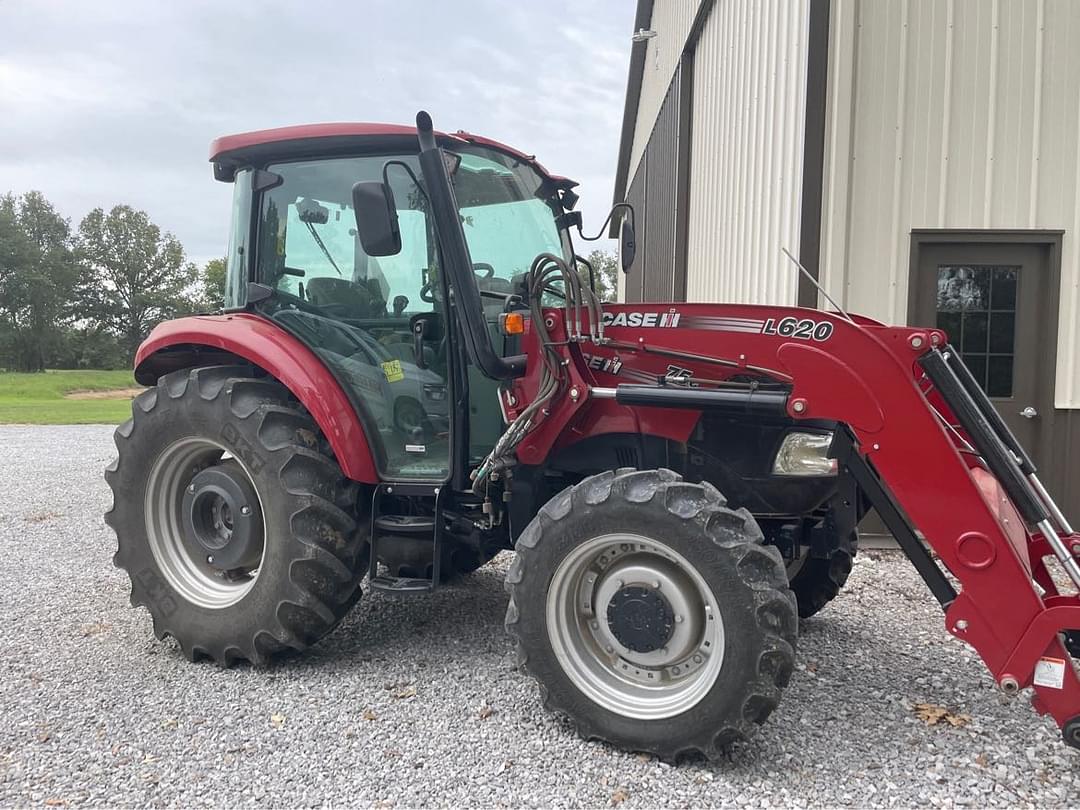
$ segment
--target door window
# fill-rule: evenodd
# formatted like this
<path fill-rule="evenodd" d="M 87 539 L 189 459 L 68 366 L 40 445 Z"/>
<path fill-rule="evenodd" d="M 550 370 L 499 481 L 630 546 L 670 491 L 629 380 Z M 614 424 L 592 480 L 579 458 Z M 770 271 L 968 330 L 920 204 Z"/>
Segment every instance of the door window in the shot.
<path fill-rule="evenodd" d="M 351 198 L 352 185 L 359 180 L 380 180 L 387 155 L 278 164 L 268 168 L 282 178 L 280 184 L 261 195 L 257 280 L 274 289 L 274 296 L 260 304 L 260 309 L 306 343 L 327 365 L 355 401 L 383 473 L 386 477 L 443 481 L 449 474 L 451 400 L 447 380 L 447 343 L 435 328 L 417 351 L 411 326 L 414 318 L 426 315 L 444 321 L 442 295 L 436 294 L 437 252 L 424 198 L 404 168 L 388 172 L 396 203 L 402 248 L 398 254 L 386 257 L 367 256 L 358 238 Z M 397 158 L 419 174 L 416 156 L 402 156 Z"/>
<path fill-rule="evenodd" d="M 1013 393 L 1018 266 L 996 265 L 963 265 L 943 264 L 937 266 L 937 302 L 936 325 L 947 332 L 951 342 L 959 351 L 965 364 L 990 397 L 1011 397 Z"/>

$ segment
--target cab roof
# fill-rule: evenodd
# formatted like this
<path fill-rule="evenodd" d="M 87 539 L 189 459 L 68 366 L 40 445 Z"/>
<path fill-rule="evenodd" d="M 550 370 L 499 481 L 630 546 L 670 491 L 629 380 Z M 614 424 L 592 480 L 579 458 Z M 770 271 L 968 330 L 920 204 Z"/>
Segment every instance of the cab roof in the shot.
<path fill-rule="evenodd" d="M 237 168 L 273 160 L 322 156 L 360 151 L 376 151 L 384 148 L 416 150 L 417 146 L 417 129 L 411 126 L 381 123 L 344 122 L 301 125 L 255 131 L 220 137 L 211 143 L 209 160 L 214 164 L 215 178 L 231 182 Z M 530 166 L 559 187 L 569 188 L 578 184 L 564 177 L 551 174 L 535 157 L 500 142 L 460 130 L 452 134 L 435 132 L 439 146 L 450 149 L 463 144 L 475 144 L 500 151 Z"/>

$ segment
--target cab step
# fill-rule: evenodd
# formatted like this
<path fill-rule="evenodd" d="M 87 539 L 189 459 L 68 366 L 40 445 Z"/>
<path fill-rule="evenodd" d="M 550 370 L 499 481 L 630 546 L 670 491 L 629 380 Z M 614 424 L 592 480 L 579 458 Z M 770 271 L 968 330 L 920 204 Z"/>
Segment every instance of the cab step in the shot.
<path fill-rule="evenodd" d="M 375 488 L 372 500 L 370 533 L 369 582 L 373 590 L 410 596 L 428 593 L 435 589 L 440 579 L 441 546 L 447 517 L 443 503 L 445 488 L 421 485 L 384 484 Z M 378 569 L 379 561 L 378 547 L 380 536 L 425 536 L 432 540 L 432 578 L 401 577 L 381 574 Z M 402 515 L 390 511 L 382 512 L 383 498 L 392 495 L 403 495 L 433 498 L 433 515 L 427 516 Z"/>
<path fill-rule="evenodd" d="M 430 579 L 386 576 L 380 575 L 369 579 L 371 589 L 379 591 L 403 594 L 409 594 L 429 592 L 434 589 L 434 581 Z"/>
<path fill-rule="evenodd" d="M 375 521 L 375 527 L 381 533 L 411 535 L 415 534 L 428 535 L 433 535 L 435 527 L 435 518 L 430 516 L 421 516 L 384 514 L 377 517 Z"/>

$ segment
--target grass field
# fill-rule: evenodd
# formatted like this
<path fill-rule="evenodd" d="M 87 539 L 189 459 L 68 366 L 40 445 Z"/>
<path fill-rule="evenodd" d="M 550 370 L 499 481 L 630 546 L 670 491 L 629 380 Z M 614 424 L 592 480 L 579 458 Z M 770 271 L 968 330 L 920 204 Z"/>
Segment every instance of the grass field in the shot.
<path fill-rule="evenodd" d="M 0 372 L 0 424 L 118 424 L 130 416 L 130 390 L 137 387 L 130 371 L 49 371 L 37 374 Z"/>

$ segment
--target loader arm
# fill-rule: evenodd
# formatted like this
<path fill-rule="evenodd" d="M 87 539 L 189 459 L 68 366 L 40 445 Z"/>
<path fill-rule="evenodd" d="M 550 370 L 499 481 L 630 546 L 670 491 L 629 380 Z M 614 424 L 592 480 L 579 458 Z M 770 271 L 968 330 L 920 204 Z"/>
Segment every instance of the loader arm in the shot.
<path fill-rule="evenodd" d="M 596 433 L 628 428 L 684 441 L 704 409 L 779 410 L 794 420 L 831 420 L 840 424 L 831 453 L 855 477 L 945 609 L 947 631 L 972 645 L 1005 691 L 1034 686 L 1036 709 L 1052 715 L 1072 745 L 1080 730 L 1080 681 L 1058 634 L 1080 626 L 1080 598 L 1056 593 L 1042 560 L 1063 546 L 1069 555 L 1080 548 L 1080 538 L 1063 529 L 1060 538 L 1048 518 L 1056 509 L 1031 481 L 1014 440 L 1002 433 L 950 365 L 946 334 L 938 330 L 887 326 L 814 310 L 752 306 L 679 305 L 606 306 L 606 339 L 599 345 L 568 337 L 561 310 L 547 310 L 548 332 L 566 361 L 563 390 L 517 450 L 520 462 L 537 464 L 558 447 Z M 532 363 L 526 376 L 507 385 L 502 395 L 508 416 L 513 419 L 536 393 L 537 371 Z M 651 386 L 647 374 L 672 364 L 688 373 L 675 385 L 656 375 Z M 539 356 L 535 329 L 525 335 L 527 356 Z"/>

